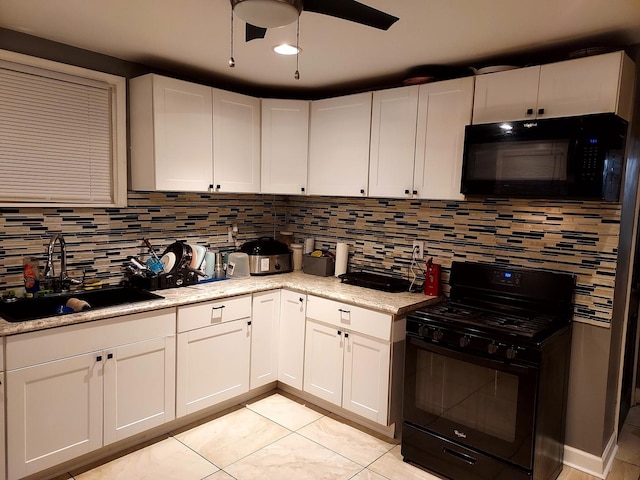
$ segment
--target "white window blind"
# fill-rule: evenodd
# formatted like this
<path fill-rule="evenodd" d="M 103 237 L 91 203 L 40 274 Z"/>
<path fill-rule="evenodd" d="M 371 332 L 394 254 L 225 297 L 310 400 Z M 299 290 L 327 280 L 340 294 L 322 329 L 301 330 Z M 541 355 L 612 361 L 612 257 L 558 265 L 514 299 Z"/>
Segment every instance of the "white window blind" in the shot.
<path fill-rule="evenodd" d="M 12 68 L 10 62 L 1 62 L 0 70 L 0 202 L 107 204 L 114 203 L 113 152 L 112 90 L 110 84 L 30 67 Z"/>

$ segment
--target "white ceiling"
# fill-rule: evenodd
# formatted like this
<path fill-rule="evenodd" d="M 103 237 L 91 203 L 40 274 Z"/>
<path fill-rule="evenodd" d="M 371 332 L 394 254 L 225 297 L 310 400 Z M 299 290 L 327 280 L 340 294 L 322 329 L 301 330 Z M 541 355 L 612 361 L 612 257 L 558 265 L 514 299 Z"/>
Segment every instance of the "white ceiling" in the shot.
<path fill-rule="evenodd" d="M 284 41 L 295 42 L 295 24 L 268 31 L 265 39 L 244 42 L 244 21 L 235 18 L 235 69 L 228 68 L 230 49 L 230 0 L 0 0 L 0 27 L 22 32 L 161 69 L 232 81 L 240 84 L 288 89 L 319 89 L 371 79 L 402 75 L 408 68 L 418 65 L 454 64 L 478 67 L 488 59 L 526 51 L 543 50 L 558 45 L 598 45 L 612 37 L 620 45 L 640 44 L 640 0 L 360 0 L 366 4 L 401 18 L 387 32 L 315 13 L 303 12 L 300 18 L 300 44 L 303 50 L 299 60 L 300 80 L 295 80 L 296 58 L 276 55 L 271 48 Z"/>

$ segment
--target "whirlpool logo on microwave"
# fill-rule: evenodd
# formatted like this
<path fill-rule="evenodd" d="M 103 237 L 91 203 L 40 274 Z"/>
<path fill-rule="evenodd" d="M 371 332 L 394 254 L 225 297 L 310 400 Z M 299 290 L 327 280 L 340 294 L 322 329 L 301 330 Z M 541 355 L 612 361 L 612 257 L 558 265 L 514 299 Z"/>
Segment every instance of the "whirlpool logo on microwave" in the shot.
<path fill-rule="evenodd" d="M 537 122 L 527 122 L 529 123 L 525 123 L 522 125 L 526 128 L 530 128 L 535 127 L 538 125 Z"/>
<path fill-rule="evenodd" d="M 466 433 L 460 431 L 456 429 L 454 429 L 454 433 L 457 437 L 462 438 L 467 438 L 467 437 Z"/>

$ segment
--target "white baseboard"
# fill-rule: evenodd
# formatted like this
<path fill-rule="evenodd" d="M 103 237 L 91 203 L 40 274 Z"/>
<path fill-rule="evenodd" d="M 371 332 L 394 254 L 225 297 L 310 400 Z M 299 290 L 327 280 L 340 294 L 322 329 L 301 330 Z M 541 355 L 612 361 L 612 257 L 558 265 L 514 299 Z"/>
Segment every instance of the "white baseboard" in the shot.
<path fill-rule="evenodd" d="M 607 445 L 601 457 L 585 452 L 571 446 L 565 445 L 564 452 L 564 465 L 568 466 L 574 469 L 581 471 L 598 478 L 605 479 L 610 471 L 618 449 L 616 441 L 616 433 L 613 432 Z"/>

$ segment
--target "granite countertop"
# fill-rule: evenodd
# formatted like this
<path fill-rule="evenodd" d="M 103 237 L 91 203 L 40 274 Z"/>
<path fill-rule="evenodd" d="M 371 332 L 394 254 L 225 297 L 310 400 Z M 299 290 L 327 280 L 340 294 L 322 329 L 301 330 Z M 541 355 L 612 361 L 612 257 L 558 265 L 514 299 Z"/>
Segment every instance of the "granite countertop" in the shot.
<path fill-rule="evenodd" d="M 0 336 L 4 336 L 62 326 L 99 320 L 118 316 L 174 307 L 222 298 L 282 288 L 347 303 L 396 316 L 401 316 L 409 312 L 439 301 L 440 297 L 425 296 L 421 293 L 390 293 L 344 284 L 336 277 L 323 277 L 297 272 L 258 277 L 254 276 L 241 279 L 230 279 L 178 288 L 154 291 L 154 293 L 164 298 L 100 309 L 21 322 L 12 323 L 0 318 Z"/>

